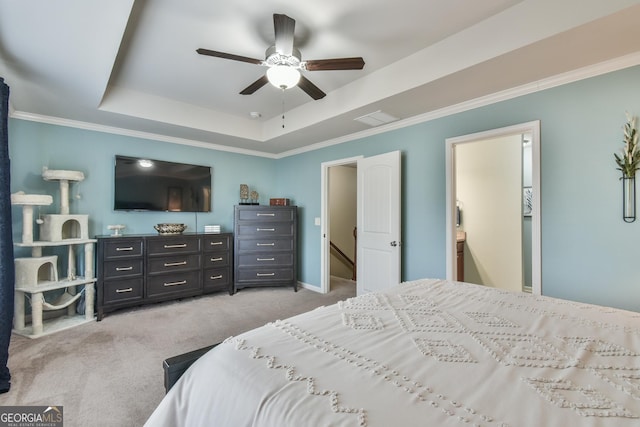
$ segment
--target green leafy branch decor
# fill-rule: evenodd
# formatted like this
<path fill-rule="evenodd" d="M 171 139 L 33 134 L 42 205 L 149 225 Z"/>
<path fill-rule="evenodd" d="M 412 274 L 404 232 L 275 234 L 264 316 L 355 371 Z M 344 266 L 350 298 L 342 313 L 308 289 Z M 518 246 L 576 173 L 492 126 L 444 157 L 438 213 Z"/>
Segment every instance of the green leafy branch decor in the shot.
<path fill-rule="evenodd" d="M 617 154 L 614 154 L 615 160 L 618 166 L 617 169 L 622 171 L 623 177 L 630 178 L 634 178 L 637 170 L 640 169 L 640 150 L 638 146 L 638 135 L 635 127 L 636 117 L 626 113 L 627 121 L 624 126 L 624 147 L 621 155 Z"/>
<path fill-rule="evenodd" d="M 623 196 L 623 220 L 628 223 L 636 221 L 636 188 L 635 179 L 636 171 L 640 169 L 640 150 L 638 146 L 638 135 L 635 127 L 636 117 L 626 113 L 627 121 L 624 126 L 624 146 L 621 155 L 614 154 L 615 160 L 619 170 L 622 172 Z"/>

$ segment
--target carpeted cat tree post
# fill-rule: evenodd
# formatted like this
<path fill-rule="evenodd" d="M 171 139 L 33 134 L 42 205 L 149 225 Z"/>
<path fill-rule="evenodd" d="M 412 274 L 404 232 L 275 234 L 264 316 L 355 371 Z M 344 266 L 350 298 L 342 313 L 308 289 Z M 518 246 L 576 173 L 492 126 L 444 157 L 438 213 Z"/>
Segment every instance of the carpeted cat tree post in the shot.
<path fill-rule="evenodd" d="M 15 272 L 13 246 L 10 189 L 10 163 L 8 145 L 8 110 L 9 86 L 4 83 L 4 79 L 0 77 L 0 394 L 9 391 L 11 378 L 8 366 L 8 352 L 12 329 L 14 302 L 14 288 Z"/>

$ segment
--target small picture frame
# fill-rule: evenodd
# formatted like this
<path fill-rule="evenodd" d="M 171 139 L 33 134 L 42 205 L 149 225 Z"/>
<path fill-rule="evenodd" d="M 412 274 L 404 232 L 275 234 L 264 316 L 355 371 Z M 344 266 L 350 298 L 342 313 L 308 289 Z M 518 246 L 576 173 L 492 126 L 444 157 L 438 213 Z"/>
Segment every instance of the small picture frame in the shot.
<path fill-rule="evenodd" d="M 533 198 L 532 187 L 524 187 L 523 190 L 523 216 L 526 217 L 531 217 L 532 213 L 533 202 Z"/>

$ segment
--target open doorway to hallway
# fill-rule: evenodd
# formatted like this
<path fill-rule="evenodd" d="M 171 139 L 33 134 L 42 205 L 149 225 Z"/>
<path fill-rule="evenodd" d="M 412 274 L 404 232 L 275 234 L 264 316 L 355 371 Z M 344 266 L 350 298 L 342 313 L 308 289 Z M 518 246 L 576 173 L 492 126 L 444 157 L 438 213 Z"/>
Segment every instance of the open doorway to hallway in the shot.
<path fill-rule="evenodd" d="M 356 293 L 356 283 L 357 273 L 356 269 L 357 255 L 356 246 L 357 232 L 356 228 L 357 218 L 357 158 L 350 158 L 322 164 L 322 170 L 322 256 L 321 267 L 322 271 L 321 286 L 324 293 L 331 291 L 336 285 L 342 288 L 352 286 L 354 297 Z"/>
<path fill-rule="evenodd" d="M 322 292 L 328 292 L 330 284 L 331 244 L 333 239 L 331 223 L 335 219 L 330 213 L 330 196 L 339 185 L 330 183 L 330 168 L 355 164 L 356 187 L 355 196 L 351 195 L 347 198 L 355 201 L 356 210 L 357 238 L 354 244 L 358 251 L 353 255 L 358 259 L 353 261 L 357 267 L 356 294 L 379 291 L 401 283 L 401 229 L 401 150 L 365 157 L 361 156 L 322 164 L 321 187 L 322 200 L 321 209 L 322 214 L 321 227 L 321 284 Z M 346 205 L 338 204 L 335 212 L 342 212 Z M 353 230 L 353 222 L 347 228 Z"/>
<path fill-rule="evenodd" d="M 330 247 L 329 256 L 329 268 L 330 276 L 350 280 L 355 283 L 357 276 L 356 266 L 357 256 L 356 242 L 357 236 L 357 164 L 353 163 L 345 165 L 339 165 L 329 168 L 329 191 L 328 195 L 329 207 L 329 243 Z"/>

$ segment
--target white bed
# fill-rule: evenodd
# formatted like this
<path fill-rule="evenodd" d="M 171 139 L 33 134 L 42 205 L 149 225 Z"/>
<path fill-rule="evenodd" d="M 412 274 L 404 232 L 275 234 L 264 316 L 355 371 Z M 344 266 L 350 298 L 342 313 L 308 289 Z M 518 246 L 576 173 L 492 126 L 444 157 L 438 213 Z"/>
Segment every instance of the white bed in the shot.
<path fill-rule="evenodd" d="M 339 426 L 382 427 L 435 426 L 617 426 L 640 426 L 640 314 L 557 299 L 505 292 L 481 286 L 435 280 L 420 280 L 399 285 L 388 292 L 361 296 L 270 324 L 226 340 L 198 360 L 172 388 L 146 423 L 146 427 Z"/>

